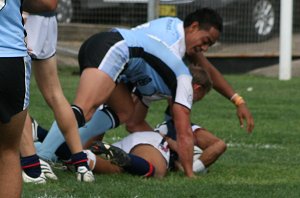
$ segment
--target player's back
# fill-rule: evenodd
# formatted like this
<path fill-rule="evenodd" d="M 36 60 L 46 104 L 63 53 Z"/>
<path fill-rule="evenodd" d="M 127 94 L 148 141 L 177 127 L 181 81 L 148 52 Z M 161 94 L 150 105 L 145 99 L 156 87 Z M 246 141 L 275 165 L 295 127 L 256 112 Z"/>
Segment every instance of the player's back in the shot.
<path fill-rule="evenodd" d="M 177 18 L 171 17 L 163 17 L 165 18 L 160 18 L 146 23 L 133 28 L 132 29 L 133 31 L 149 35 L 159 40 L 169 47 L 172 51 L 178 55 L 178 56 L 183 57 L 185 53 L 185 45 L 184 34 L 183 21 Z"/>

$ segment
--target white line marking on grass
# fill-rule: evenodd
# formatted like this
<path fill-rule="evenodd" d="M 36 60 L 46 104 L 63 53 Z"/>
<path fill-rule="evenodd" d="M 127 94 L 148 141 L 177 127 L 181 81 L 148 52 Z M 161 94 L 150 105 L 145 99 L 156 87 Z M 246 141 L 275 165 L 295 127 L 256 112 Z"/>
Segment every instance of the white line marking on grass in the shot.
<path fill-rule="evenodd" d="M 242 148 L 250 148 L 265 149 L 282 149 L 285 147 L 279 146 L 281 145 L 271 144 L 252 144 L 238 143 L 234 143 L 231 142 L 227 143 L 228 148 L 229 147 Z"/>

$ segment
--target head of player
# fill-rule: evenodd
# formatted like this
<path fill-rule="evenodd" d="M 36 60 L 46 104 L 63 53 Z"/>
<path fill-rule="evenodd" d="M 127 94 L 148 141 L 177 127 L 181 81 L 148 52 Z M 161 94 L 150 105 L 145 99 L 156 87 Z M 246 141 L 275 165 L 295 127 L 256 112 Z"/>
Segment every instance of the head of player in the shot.
<path fill-rule="evenodd" d="M 223 22 L 221 16 L 215 11 L 209 8 L 203 8 L 195 11 L 186 16 L 184 20 L 185 38 L 186 50 L 186 54 L 190 56 L 198 52 L 204 52 L 218 40 L 223 29 Z"/>
<path fill-rule="evenodd" d="M 190 72 L 193 78 L 192 77 L 193 95 L 193 102 L 196 102 L 200 100 L 211 90 L 213 85 L 210 76 L 207 71 L 200 66 L 196 66 L 192 64 L 190 64 L 189 67 Z"/>

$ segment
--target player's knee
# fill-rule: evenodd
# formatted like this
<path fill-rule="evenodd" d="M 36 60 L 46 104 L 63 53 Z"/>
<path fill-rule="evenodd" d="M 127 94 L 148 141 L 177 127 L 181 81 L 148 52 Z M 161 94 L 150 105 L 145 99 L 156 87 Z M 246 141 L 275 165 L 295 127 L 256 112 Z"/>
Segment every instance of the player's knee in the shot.
<path fill-rule="evenodd" d="M 226 151 L 227 147 L 226 143 L 222 140 L 219 140 L 216 142 L 218 150 L 217 151 L 218 155 L 220 155 L 224 153 Z"/>

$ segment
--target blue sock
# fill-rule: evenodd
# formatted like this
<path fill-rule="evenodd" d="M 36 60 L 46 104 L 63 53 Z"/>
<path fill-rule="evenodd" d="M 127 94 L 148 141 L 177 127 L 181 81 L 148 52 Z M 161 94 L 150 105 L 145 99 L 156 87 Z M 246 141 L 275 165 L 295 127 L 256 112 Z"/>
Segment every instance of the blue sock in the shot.
<path fill-rule="evenodd" d="M 147 177 L 155 176 L 154 175 L 155 171 L 155 167 L 150 163 L 144 159 L 138 156 L 131 154 L 127 154 L 130 156 L 131 160 L 131 164 L 128 166 L 123 167 L 123 169 L 127 172 L 131 174 L 136 175 Z"/>
<path fill-rule="evenodd" d="M 56 150 L 65 140 L 63 135 L 58 126 L 56 120 L 52 125 L 46 137 L 43 142 L 38 151 L 38 155 L 43 159 L 47 160 L 51 160 L 55 154 L 54 154 Z"/>
<path fill-rule="evenodd" d="M 87 124 L 79 129 L 80 137 L 83 145 L 89 140 L 94 137 L 95 137 L 104 133 L 108 130 L 114 128 L 116 128 L 119 124 L 119 120 L 116 114 L 109 108 L 106 107 L 100 110 L 99 108 L 96 112 L 95 112 L 90 121 L 86 123 Z"/>
<path fill-rule="evenodd" d="M 91 138 L 102 134 L 108 130 L 117 127 L 119 124 L 119 120 L 115 113 L 110 109 L 108 108 L 104 108 L 101 110 L 97 110 L 92 117 L 92 119 L 84 126 L 79 129 L 80 138 L 83 145 Z M 60 146 L 65 142 L 65 140 L 56 122 L 54 122 L 51 127 L 49 131 L 40 148 L 38 155 L 43 159 L 50 160 L 55 154 L 55 153 Z M 64 145 L 62 149 L 61 151 L 65 150 L 65 146 Z M 69 154 L 68 153 L 64 156 L 68 156 Z"/>
<path fill-rule="evenodd" d="M 112 110 L 108 108 L 101 109 L 103 110 L 98 109 L 94 114 L 89 122 L 87 122 L 85 126 L 81 127 L 79 130 L 81 141 L 83 145 L 89 140 L 94 137 L 95 137 L 104 133 L 108 130 L 116 127 L 120 124 L 118 118 Z M 71 153 L 66 143 L 64 142 L 63 144 L 59 146 L 55 153 L 58 157 L 65 160 L 70 158 L 71 154 Z"/>
<path fill-rule="evenodd" d="M 35 178 L 39 177 L 41 173 L 41 170 L 39 158 L 36 154 L 34 155 L 25 157 L 21 157 L 21 165 L 24 172 L 29 176 L 33 178 Z"/>

